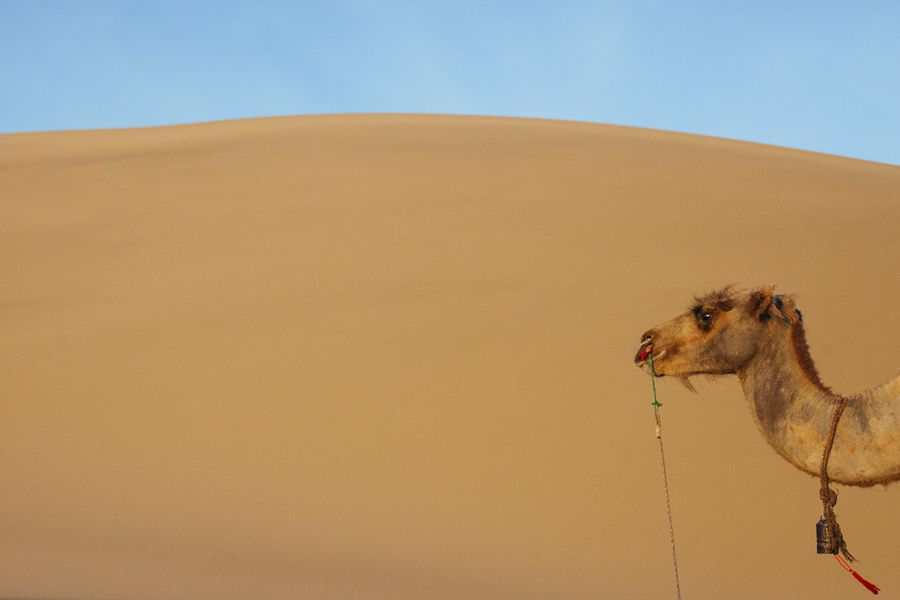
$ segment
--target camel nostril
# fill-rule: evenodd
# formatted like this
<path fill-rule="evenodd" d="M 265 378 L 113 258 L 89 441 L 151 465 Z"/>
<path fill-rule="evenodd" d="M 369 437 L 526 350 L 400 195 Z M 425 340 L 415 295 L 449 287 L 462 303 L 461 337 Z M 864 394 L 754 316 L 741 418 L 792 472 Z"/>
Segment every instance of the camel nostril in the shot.
<path fill-rule="evenodd" d="M 642 335 L 641 342 L 642 345 L 647 343 L 651 341 L 653 337 L 651 333 L 649 332 L 648 332 Z"/>

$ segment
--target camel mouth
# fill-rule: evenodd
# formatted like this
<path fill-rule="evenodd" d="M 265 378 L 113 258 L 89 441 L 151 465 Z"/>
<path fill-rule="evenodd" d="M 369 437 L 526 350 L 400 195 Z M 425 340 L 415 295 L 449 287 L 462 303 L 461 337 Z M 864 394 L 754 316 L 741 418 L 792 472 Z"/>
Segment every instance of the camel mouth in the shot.
<path fill-rule="evenodd" d="M 634 362 L 636 366 L 649 372 L 652 364 L 653 363 L 657 362 L 665 356 L 667 352 L 665 349 L 656 353 L 653 352 L 653 346 L 651 340 L 647 340 L 642 343 L 638 352 L 635 357 Z M 657 373 L 656 376 L 662 376 Z"/>

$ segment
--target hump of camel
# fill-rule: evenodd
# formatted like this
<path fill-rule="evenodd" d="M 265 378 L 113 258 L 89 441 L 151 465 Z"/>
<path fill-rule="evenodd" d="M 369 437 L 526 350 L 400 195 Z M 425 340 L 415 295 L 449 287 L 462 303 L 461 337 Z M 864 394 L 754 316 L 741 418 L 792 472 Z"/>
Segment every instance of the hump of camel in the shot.
<path fill-rule="evenodd" d="M 650 371 L 649 355 L 655 375 L 677 377 L 692 389 L 689 378 L 694 375 L 737 375 L 756 423 L 768 443 L 784 458 L 799 469 L 818 477 L 835 407 L 845 398 L 834 393 L 822 383 L 808 349 L 802 317 L 791 296 L 775 294 L 771 286 L 745 291 L 729 287 L 696 299 L 688 311 L 644 333 L 635 363 L 644 370 Z M 846 406 L 838 424 L 828 465 L 829 479 L 839 483 L 864 487 L 900 480 L 900 379 L 899 375 L 884 385 L 846 398 Z"/>

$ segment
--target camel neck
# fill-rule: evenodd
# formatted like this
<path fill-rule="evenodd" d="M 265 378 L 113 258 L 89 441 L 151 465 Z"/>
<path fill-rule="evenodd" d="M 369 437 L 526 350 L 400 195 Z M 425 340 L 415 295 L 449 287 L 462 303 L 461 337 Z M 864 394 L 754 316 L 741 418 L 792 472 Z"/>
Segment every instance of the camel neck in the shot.
<path fill-rule="evenodd" d="M 786 337 L 779 343 L 768 344 L 743 368 L 737 372 L 753 417 L 766 440 L 779 454 L 798 467 L 813 474 L 817 473 L 821 460 L 823 444 L 829 432 L 832 415 L 839 398 L 821 384 L 815 371 L 802 361 L 809 359 L 797 353 L 795 346 L 796 341 Z"/>
<path fill-rule="evenodd" d="M 806 350 L 805 339 L 798 351 L 797 338 L 785 337 L 764 345 L 761 351 L 737 372 L 753 417 L 766 440 L 784 458 L 799 468 L 815 476 L 819 476 L 824 446 L 829 435 L 835 407 L 842 398 L 821 384 Z M 866 487 L 900 478 L 900 376 L 884 386 L 849 397 L 836 431 L 828 466 L 829 476 L 833 482 Z"/>

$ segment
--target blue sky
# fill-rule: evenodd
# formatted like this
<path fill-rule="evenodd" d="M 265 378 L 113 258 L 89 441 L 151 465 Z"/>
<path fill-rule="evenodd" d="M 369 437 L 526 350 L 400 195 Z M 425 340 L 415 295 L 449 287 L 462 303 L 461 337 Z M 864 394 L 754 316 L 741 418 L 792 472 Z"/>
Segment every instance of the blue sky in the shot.
<path fill-rule="evenodd" d="M 766 143 L 900 165 L 900 1 L 729 1 L 466 1 L 334 0 L 287 2 L 95 1 L 1 0 L 0 11 L 0 132 L 149 126 L 276 115 L 387 112 L 470 114 L 563 119 L 664 129 Z"/>

